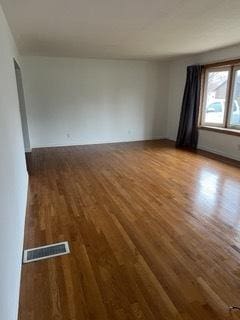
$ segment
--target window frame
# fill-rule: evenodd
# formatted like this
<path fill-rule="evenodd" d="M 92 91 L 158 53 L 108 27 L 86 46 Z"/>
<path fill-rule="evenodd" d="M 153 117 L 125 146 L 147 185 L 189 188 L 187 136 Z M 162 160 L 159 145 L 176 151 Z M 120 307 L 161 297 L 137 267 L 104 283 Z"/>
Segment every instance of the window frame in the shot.
<path fill-rule="evenodd" d="M 231 68 L 228 66 L 226 67 L 222 66 L 224 67 L 219 67 L 213 68 L 215 67 L 209 68 L 208 67 L 205 71 L 204 82 L 204 86 L 202 94 L 202 100 L 201 119 L 201 124 L 204 126 L 217 127 L 224 128 L 225 126 L 227 116 L 228 96 L 229 89 L 230 85 L 231 72 Z M 223 123 L 216 123 L 206 122 L 205 119 L 206 110 L 205 109 L 205 105 L 207 97 L 206 92 L 207 92 L 208 80 L 207 82 L 208 77 L 207 77 L 209 73 L 213 72 L 215 71 L 227 71 L 229 72 L 228 77 L 226 91 L 226 95 L 224 112 L 223 119 Z"/>
<path fill-rule="evenodd" d="M 237 71 L 240 70 L 240 59 L 234 60 L 209 64 L 203 66 L 201 82 L 200 106 L 199 111 L 200 109 L 199 116 L 199 128 L 226 133 L 240 135 L 240 125 L 230 125 L 230 121 L 232 108 L 232 104 L 234 89 L 234 83 Z M 214 71 L 229 71 L 228 81 L 227 85 L 226 94 L 224 115 L 224 119 L 223 124 L 209 123 L 205 122 L 205 105 L 206 97 L 205 93 L 207 89 L 207 74 Z"/>
<path fill-rule="evenodd" d="M 240 65 L 234 65 L 232 69 L 232 82 L 230 95 L 229 102 L 229 109 L 227 123 L 227 128 L 230 129 L 240 130 L 240 124 L 238 125 L 231 125 L 230 123 L 231 115 L 233 107 L 233 96 L 235 84 L 236 75 L 237 71 L 240 71 Z"/>

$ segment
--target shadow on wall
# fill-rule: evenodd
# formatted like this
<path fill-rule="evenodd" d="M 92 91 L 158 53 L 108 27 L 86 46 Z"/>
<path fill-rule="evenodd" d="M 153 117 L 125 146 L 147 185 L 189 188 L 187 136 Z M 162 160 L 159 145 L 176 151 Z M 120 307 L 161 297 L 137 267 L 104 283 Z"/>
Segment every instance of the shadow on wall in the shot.
<path fill-rule="evenodd" d="M 155 139 L 164 138 L 166 134 L 166 125 L 167 115 L 166 111 L 167 101 L 167 97 L 166 92 L 168 92 L 166 78 L 161 76 L 158 71 L 154 73 L 154 80 L 148 75 L 146 75 L 145 80 L 144 88 L 145 88 L 144 94 L 141 101 L 144 101 L 143 111 L 144 111 L 142 127 L 144 131 L 142 135 Z M 163 73 L 164 74 L 166 70 L 164 68 Z"/>

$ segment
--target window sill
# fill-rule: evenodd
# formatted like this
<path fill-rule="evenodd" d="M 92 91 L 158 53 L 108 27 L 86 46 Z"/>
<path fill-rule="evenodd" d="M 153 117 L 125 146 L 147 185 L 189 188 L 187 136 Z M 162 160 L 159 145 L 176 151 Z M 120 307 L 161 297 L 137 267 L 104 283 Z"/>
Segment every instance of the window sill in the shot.
<path fill-rule="evenodd" d="M 225 128 L 218 127 L 204 126 L 200 126 L 199 129 L 202 130 L 212 131 L 215 132 L 225 134 L 237 136 L 240 136 L 240 130 Z"/>

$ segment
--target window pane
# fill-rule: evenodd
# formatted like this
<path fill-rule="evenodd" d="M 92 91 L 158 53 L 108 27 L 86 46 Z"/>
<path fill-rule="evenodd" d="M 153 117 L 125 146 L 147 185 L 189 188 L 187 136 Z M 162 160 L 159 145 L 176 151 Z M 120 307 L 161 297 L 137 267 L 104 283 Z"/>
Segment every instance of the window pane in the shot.
<path fill-rule="evenodd" d="M 228 84 L 229 71 L 215 71 L 211 72 L 208 72 L 206 81 L 207 81 L 206 87 L 204 108 L 204 122 L 212 124 L 223 124 L 224 120 L 225 108 L 226 95 Z"/>
<path fill-rule="evenodd" d="M 240 86 L 240 70 L 237 70 L 235 73 L 235 79 L 233 89 L 232 104 L 231 108 L 230 121 L 230 126 L 240 126 Z"/>

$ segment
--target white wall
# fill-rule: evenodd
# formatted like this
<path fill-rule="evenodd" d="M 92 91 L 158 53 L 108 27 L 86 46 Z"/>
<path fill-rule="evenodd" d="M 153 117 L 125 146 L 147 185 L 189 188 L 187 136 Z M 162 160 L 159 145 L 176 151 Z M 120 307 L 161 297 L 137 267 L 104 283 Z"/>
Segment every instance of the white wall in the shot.
<path fill-rule="evenodd" d="M 13 61 L 13 57 L 17 58 L 17 52 L 3 13 L 0 6 L 0 151 L 0 239 L 1 247 L 0 270 L 0 320 L 16 320 L 17 318 L 21 265 L 23 238 L 27 189 L 27 174 L 25 162 L 23 141 L 20 118 L 17 91 L 15 74 Z"/>
<path fill-rule="evenodd" d="M 240 57 L 240 45 L 227 48 L 189 57 L 184 59 L 179 59 L 170 63 L 169 82 L 168 116 L 167 132 L 166 136 L 170 139 L 175 140 L 177 135 L 182 100 L 186 77 L 186 69 L 188 65 L 195 64 L 202 64 L 238 58 Z M 199 142 L 198 147 L 202 149 L 235 159 L 240 160 L 240 151 L 239 147 L 240 143 L 240 137 L 227 135 L 222 133 L 217 133 L 209 131 L 199 130 Z"/>
<path fill-rule="evenodd" d="M 137 61 L 105 60 L 61 58 L 24 57 L 23 78 L 30 135 L 31 147 L 83 144 L 151 139 L 163 137 L 166 131 L 166 119 L 168 83 L 168 64 L 164 63 Z"/>
<path fill-rule="evenodd" d="M 23 76 L 31 147 L 84 144 L 151 139 L 165 137 L 175 140 L 177 133 L 183 93 L 185 82 L 187 65 L 198 63 L 202 64 L 240 57 L 240 45 L 176 60 L 166 63 L 135 61 L 82 59 L 60 58 L 28 57 L 23 58 L 24 66 L 24 72 Z M 199 139 L 199 148 L 213 152 L 236 159 L 240 159 L 239 137 L 200 130 Z"/>

